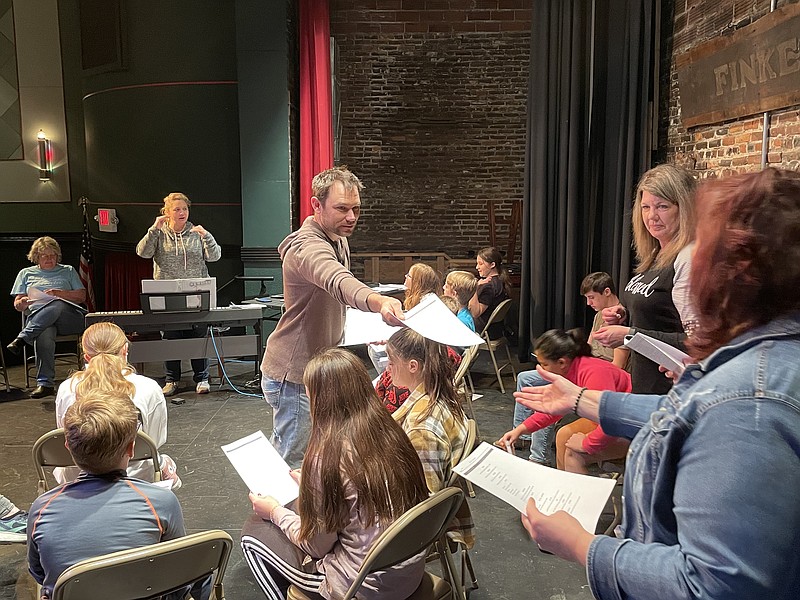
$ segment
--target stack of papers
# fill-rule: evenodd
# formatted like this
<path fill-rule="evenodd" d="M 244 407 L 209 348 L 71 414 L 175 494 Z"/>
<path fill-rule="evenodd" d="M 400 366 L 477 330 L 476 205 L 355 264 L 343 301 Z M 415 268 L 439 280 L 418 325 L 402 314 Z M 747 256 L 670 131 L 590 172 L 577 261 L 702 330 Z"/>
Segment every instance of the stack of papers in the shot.
<path fill-rule="evenodd" d="M 370 286 L 372 290 L 381 294 L 391 294 L 400 292 L 405 291 L 406 287 L 404 284 L 381 284 L 380 283 Z"/>
<path fill-rule="evenodd" d="M 34 287 L 29 287 L 27 291 L 27 295 L 29 299 L 29 304 L 32 312 L 33 312 L 55 300 L 59 300 L 67 303 L 75 307 L 84 312 L 87 312 L 87 309 L 78 304 L 68 300 L 47 294 L 41 289 Z"/>
<path fill-rule="evenodd" d="M 671 371 L 677 375 L 681 375 L 685 369 L 685 365 L 693 360 L 689 355 L 674 347 L 664 342 L 638 332 L 631 336 L 626 336 L 624 346 L 638 353 L 655 362 L 666 369 Z"/>

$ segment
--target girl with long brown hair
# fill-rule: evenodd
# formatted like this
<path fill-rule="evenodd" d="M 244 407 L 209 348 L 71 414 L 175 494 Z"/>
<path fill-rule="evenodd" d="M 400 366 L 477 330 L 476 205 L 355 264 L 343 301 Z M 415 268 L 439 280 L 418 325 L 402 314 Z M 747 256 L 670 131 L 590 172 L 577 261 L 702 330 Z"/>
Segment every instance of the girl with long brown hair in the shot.
<path fill-rule="evenodd" d="M 409 328 L 404 328 L 392 335 L 387 344 L 390 371 L 396 385 L 408 388 L 412 393 L 399 408 L 392 413 L 394 419 L 403 429 L 421 458 L 429 491 L 433 493 L 446 486 L 452 474 L 452 470 L 471 449 L 466 447 L 467 424 L 460 397 L 453 384 L 454 365 L 446 346 L 425 338 Z M 469 548 L 474 542 L 474 537 L 472 520 L 465 502 L 462 506 L 462 512 L 457 514 L 457 526 Z"/>
<path fill-rule="evenodd" d="M 304 371 L 304 381 L 310 400 L 311 434 L 303 465 L 300 481 L 300 491 L 295 510 L 280 506 L 273 497 L 250 494 L 255 514 L 244 524 L 241 543 L 244 555 L 258 583 L 268 598 L 285 598 L 289 584 L 297 585 L 313 597 L 338 598 L 346 592 L 372 543 L 389 524 L 428 496 L 421 464 L 415 450 L 402 430 L 383 407 L 373 390 L 367 370 L 357 357 L 343 349 L 334 348 L 322 351 L 312 358 Z M 421 581 L 424 569 L 424 553 L 378 574 L 369 575 L 361 589 L 360 598 L 404 599 L 411 595 Z"/>
<path fill-rule="evenodd" d="M 65 412 L 74 402 L 89 390 L 100 390 L 131 399 L 139 412 L 142 430 L 153 439 L 159 448 L 167 440 L 167 412 L 165 398 L 157 382 L 147 377 L 137 374 L 134 368 L 127 362 L 128 340 L 123 331 L 116 324 L 101 321 L 88 327 L 81 338 L 81 345 L 86 363 L 85 369 L 75 373 L 60 385 L 56 399 L 56 426 L 62 428 Z M 151 461 L 131 461 L 128 470 L 128 475 L 149 481 L 155 479 Z M 173 460 L 165 454 L 161 454 L 162 478 L 174 480 L 173 487 L 181 485 Z M 56 469 L 56 478 L 62 483 L 78 476 L 77 468 Z"/>

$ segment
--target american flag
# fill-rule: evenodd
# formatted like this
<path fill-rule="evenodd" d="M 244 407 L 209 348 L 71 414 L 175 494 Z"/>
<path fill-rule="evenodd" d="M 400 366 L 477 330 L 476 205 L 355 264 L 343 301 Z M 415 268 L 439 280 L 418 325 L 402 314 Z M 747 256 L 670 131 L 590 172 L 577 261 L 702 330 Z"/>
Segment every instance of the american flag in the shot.
<path fill-rule="evenodd" d="M 79 266 L 79 277 L 87 292 L 85 302 L 89 312 L 94 312 L 96 307 L 93 285 L 93 256 L 86 205 L 84 203 L 83 208 L 83 223 L 81 251 Z"/>

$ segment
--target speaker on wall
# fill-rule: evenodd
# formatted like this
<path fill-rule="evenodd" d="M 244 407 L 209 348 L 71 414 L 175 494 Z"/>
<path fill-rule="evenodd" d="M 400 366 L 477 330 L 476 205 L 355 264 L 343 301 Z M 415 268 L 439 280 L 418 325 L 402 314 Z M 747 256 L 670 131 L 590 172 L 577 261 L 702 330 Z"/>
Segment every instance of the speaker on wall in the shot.
<path fill-rule="evenodd" d="M 79 0 L 79 12 L 81 43 L 81 59 L 83 71 L 90 74 L 125 69 L 124 47 L 124 0 Z"/>

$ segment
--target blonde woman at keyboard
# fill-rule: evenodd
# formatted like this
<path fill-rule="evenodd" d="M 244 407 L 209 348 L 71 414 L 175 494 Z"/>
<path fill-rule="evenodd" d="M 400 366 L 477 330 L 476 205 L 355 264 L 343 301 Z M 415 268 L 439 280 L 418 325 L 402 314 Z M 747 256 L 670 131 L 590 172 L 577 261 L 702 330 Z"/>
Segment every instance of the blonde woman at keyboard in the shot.
<path fill-rule="evenodd" d="M 200 225 L 194 225 L 189 220 L 189 210 L 191 203 L 183 193 L 173 192 L 164 198 L 164 205 L 159 216 L 136 247 L 137 254 L 144 258 L 152 258 L 154 266 L 153 279 L 179 279 L 208 277 L 207 262 L 215 262 L 221 258 L 221 249 L 210 232 Z M 165 396 L 173 396 L 178 390 L 181 378 L 181 360 L 165 361 L 166 381 L 162 390 Z M 208 358 L 191 358 L 197 394 L 204 394 L 210 391 L 208 379 Z M 203 326 L 181 331 L 165 331 L 161 333 L 164 339 L 179 339 L 205 337 L 207 328 Z"/>

